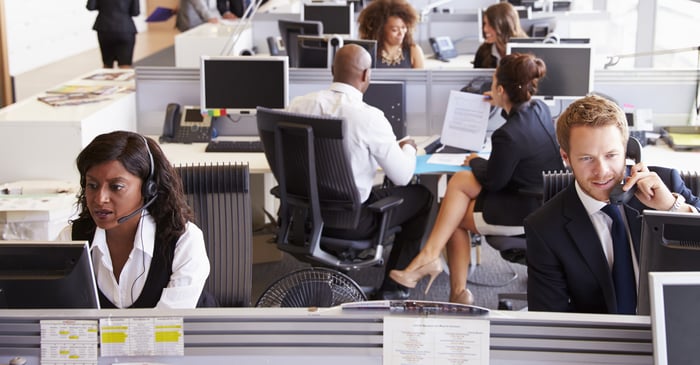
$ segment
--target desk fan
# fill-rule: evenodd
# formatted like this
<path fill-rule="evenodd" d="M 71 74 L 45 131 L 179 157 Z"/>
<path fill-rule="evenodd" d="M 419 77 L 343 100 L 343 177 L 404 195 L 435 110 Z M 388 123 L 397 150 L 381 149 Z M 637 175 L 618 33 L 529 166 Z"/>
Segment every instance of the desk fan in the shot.
<path fill-rule="evenodd" d="M 332 307 L 348 302 L 367 301 L 366 296 L 359 285 L 350 277 L 338 271 L 321 267 L 311 267 L 294 271 L 277 280 L 264 291 L 257 303 L 256 307 Z"/>

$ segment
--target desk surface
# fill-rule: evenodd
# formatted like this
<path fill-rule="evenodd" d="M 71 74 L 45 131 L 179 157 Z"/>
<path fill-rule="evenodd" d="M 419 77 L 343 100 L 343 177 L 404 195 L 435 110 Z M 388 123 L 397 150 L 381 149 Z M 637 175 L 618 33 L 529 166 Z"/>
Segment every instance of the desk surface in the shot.
<path fill-rule="evenodd" d="M 217 163 L 222 163 L 237 162 L 249 164 L 249 170 L 251 174 L 267 173 L 271 172 L 264 153 L 244 153 L 212 152 L 204 152 L 208 143 L 194 143 L 190 144 L 174 143 L 162 143 L 160 146 L 170 162 L 174 165 Z M 159 136 L 148 136 L 157 141 Z"/>

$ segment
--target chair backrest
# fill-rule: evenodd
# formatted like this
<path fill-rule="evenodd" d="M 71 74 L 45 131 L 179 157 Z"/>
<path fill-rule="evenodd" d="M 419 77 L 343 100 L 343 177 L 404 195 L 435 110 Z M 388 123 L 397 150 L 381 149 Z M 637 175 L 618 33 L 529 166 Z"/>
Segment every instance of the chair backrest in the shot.
<path fill-rule="evenodd" d="M 343 146 L 343 119 L 318 116 L 304 115 L 260 107 L 257 111 L 257 121 L 259 133 L 268 162 L 279 185 L 276 189 L 280 199 L 280 233 L 278 237 L 278 247 L 293 253 L 311 253 L 318 249 L 322 227 L 328 227 L 342 229 L 351 229 L 357 227 L 361 210 L 361 202 L 349 162 Z M 288 244 L 296 247 L 284 247 Z"/>
<path fill-rule="evenodd" d="M 174 167 L 182 179 L 185 194 L 189 205 L 193 210 L 197 224 L 202 229 L 211 267 L 211 271 L 205 287 L 217 300 L 220 306 L 229 307 L 247 307 L 251 305 L 252 271 L 252 217 L 249 184 L 249 166 L 238 164 L 207 164 L 203 165 L 183 165 Z"/>

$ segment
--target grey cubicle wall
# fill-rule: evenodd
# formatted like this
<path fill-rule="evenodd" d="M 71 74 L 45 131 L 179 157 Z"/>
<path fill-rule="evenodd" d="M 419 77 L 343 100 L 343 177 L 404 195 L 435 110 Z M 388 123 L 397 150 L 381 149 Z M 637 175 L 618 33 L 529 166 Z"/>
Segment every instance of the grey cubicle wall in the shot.
<path fill-rule="evenodd" d="M 649 70 L 596 70 L 594 77 L 594 91 L 602 92 L 617 99 L 620 103 L 653 110 L 655 125 L 680 125 L 687 124 L 696 91 L 700 70 Z M 407 133 L 414 136 L 440 134 L 450 90 L 459 90 L 476 77 L 491 77 L 493 71 L 485 69 L 434 69 L 410 70 L 374 69 L 371 77 L 376 80 L 403 81 L 406 85 L 406 109 Z M 145 134 L 156 135 L 161 134 L 166 105 L 170 102 L 199 106 L 199 69 L 165 67 L 136 67 L 136 98 L 138 131 Z M 330 71 L 325 69 L 290 69 L 289 98 L 326 88 L 331 81 Z M 558 115 L 567 103 L 554 103 L 551 107 L 553 116 Z M 489 130 L 503 122 L 499 114 L 490 121 Z"/>
<path fill-rule="evenodd" d="M 207 364 L 287 364 L 296 365 L 319 364 L 382 364 L 384 316 L 401 316 L 410 320 L 431 314 L 405 315 L 379 311 L 344 311 L 338 308 L 231 308 L 227 309 L 159 310 L 156 314 L 150 309 L 112 310 L 74 310 L 40 311 L 0 310 L 0 364 L 15 356 L 21 356 L 28 360 L 28 364 L 38 364 L 40 356 L 40 319 L 76 320 L 81 319 L 159 317 L 181 317 L 184 321 L 184 357 L 173 356 L 116 358 L 100 356 L 98 364 L 105 365 L 126 361 L 134 363 L 152 362 L 182 365 Z M 594 314 L 492 311 L 487 318 L 490 322 L 490 365 L 524 365 L 561 364 L 572 365 L 597 364 L 653 364 L 651 327 L 649 316 L 602 315 Z"/>

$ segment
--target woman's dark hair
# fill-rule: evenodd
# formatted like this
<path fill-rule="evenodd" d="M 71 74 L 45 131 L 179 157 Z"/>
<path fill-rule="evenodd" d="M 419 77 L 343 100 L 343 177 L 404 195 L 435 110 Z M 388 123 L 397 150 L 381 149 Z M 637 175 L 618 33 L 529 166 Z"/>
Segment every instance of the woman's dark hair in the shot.
<path fill-rule="evenodd" d="M 509 2 L 499 2 L 488 7 L 483 14 L 484 19 L 487 19 L 496 34 L 496 40 L 495 45 L 498 52 L 501 57 L 505 55 L 506 51 L 506 45 L 511 38 L 516 37 L 527 37 L 527 35 L 521 27 L 517 11 Z M 479 56 L 474 58 L 488 61 L 491 57 L 491 47 L 482 46 L 478 50 Z M 487 68 L 497 66 L 489 63 L 487 64 L 477 65 L 477 67 L 482 67 Z"/>
<path fill-rule="evenodd" d="M 76 160 L 77 168 L 80 174 L 80 191 L 78 197 L 78 205 L 81 210 L 76 221 L 90 226 L 94 232 L 95 224 L 87 208 L 85 191 L 86 185 L 86 174 L 89 169 L 104 162 L 119 161 L 132 174 L 141 178 L 143 185 L 150 178 L 155 185 L 157 194 L 154 202 L 146 209 L 156 222 L 156 241 L 160 242 L 164 253 L 169 251 L 165 247 L 175 242 L 185 231 L 187 221 L 194 221 L 193 214 L 185 199 L 181 179 L 158 145 L 152 140 L 137 133 L 125 131 L 115 131 L 98 136 L 80 152 Z M 149 155 L 149 149 L 152 156 L 154 166 L 151 167 L 151 157 Z M 148 144 L 148 150 L 146 145 L 145 140 Z M 151 177 L 151 168 L 153 172 Z"/>
<path fill-rule="evenodd" d="M 532 96 L 536 94 L 539 80 L 546 75 L 546 66 L 544 61 L 531 54 L 527 54 L 513 53 L 502 58 L 495 73 L 497 85 L 502 85 L 512 104 L 519 104 L 530 100 Z"/>
<path fill-rule="evenodd" d="M 418 22 L 418 14 L 414 7 L 405 0 L 372 0 L 361 12 L 358 18 L 360 38 L 364 39 L 377 40 L 379 50 L 383 49 L 384 31 L 384 27 L 389 17 L 394 16 L 401 18 L 407 27 L 407 31 L 403 41 L 402 48 L 408 48 L 414 44 L 413 36 L 413 32 Z"/>

